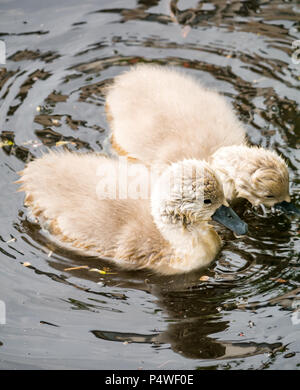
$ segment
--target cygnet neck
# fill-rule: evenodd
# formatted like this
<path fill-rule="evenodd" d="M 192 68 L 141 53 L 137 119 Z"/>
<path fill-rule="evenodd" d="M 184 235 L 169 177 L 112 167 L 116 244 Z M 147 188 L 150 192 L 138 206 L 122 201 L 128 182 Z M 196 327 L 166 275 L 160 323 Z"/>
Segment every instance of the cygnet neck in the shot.
<path fill-rule="evenodd" d="M 250 148 L 245 145 L 235 145 L 233 146 L 228 146 L 219 148 L 213 155 L 211 159 L 211 164 L 214 169 L 218 175 L 223 185 L 223 189 L 225 197 L 229 202 L 233 200 L 239 196 L 239 194 L 237 186 L 242 173 L 247 176 L 247 169 L 245 169 L 245 164 L 249 164 L 249 158 Z"/>
<path fill-rule="evenodd" d="M 172 249 L 174 254 L 170 260 L 172 267 L 176 268 L 181 272 L 187 272 L 200 267 L 201 266 L 207 266 L 215 257 L 221 246 L 221 240 L 220 238 L 208 221 L 197 221 L 197 223 L 187 223 L 187 227 L 181 223 L 172 219 L 172 217 L 166 213 L 165 201 L 158 196 L 158 188 L 152 192 L 151 205 L 151 212 L 155 223 L 162 236 L 169 244 Z"/>

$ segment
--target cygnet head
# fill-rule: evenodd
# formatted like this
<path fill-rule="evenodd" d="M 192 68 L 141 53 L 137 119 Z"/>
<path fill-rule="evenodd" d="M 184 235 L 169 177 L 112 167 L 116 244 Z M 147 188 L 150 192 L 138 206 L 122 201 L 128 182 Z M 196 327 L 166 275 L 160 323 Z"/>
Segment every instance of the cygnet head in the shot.
<path fill-rule="evenodd" d="M 212 165 L 221 176 L 224 186 L 225 197 L 230 201 L 234 197 L 239 197 L 247 199 L 254 206 L 262 205 L 270 207 L 279 204 L 290 202 L 289 189 L 289 177 L 287 165 L 283 159 L 276 152 L 258 147 L 240 146 L 222 147 L 213 156 Z"/>
<path fill-rule="evenodd" d="M 289 176 L 287 166 L 284 160 L 277 153 L 261 148 L 250 148 L 248 163 L 243 166 L 247 174 L 243 177 L 241 174 L 238 181 L 238 188 L 239 196 L 246 198 L 254 205 L 262 204 L 266 206 L 272 206 L 283 201 L 290 202 L 289 189 Z M 247 175 L 251 179 L 249 180 L 245 179 Z"/>
<path fill-rule="evenodd" d="M 161 230 L 182 228 L 184 230 L 190 231 L 197 230 L 202 223 L 206 224 L 221 207 L 227 208 L 228 205 L 225 199 L 222 184 L 212 168 L 206 162 L 192 159 L 174 163 L 167 168 L 160 176 L 156 182 L 152 194 L 151 202 L 152 208 L 152 214 L 157 225 Z M 233 211 L 228 208 L 233 214 L 228 217 L 231 219 L 243 223 Z M 228 216 L 222 209 L 224 215 L 221 217 L 226 219 Z M 219 217 L 217 220 L 227 226 L 225 221 L 221 221 Z"/>

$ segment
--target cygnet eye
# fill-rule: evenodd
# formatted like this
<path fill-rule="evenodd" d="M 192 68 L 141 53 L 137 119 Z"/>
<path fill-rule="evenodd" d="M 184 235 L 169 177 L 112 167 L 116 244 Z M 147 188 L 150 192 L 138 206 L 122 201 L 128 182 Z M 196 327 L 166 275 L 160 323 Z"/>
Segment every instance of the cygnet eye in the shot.
<path fill-rule="evenodd" d="M 209 199 L 205 199 L 204 202 L 204 204 L 210 204 L 213 202 Z"/>
<path fill-rule="evenodd" d="M 266 195 L 265 198 L 272 199 L 275 197 L 272 195 Z"/>

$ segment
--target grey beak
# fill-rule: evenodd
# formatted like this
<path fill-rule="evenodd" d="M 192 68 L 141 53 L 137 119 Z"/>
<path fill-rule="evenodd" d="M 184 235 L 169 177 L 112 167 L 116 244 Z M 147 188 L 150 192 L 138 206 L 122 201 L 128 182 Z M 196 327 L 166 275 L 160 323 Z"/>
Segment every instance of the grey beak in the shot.
<path fill-rule="evenodd" d="M 274 205 L 275 208 L 280 210 L 287 214 L 293 214 L 300 215 L 300 211 L 293 203 L 285 201 L 283 201 Z"/>
<path fill-rule="evenodd" d="M 238 235 L 245 235 L 248 231 L 248 226 L 245 222 L 241 220 L 237 214 L 229 207 L 227 207 L 223 205 L 221 205 L 215 212 L 212 217 L 213 220 L 223 225 Z"/>

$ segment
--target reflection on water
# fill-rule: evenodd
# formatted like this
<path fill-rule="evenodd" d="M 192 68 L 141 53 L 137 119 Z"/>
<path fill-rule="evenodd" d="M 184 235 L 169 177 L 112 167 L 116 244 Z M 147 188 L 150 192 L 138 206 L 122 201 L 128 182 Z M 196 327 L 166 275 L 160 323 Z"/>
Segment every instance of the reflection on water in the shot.
<path fill-rule="evenodd" d="M 111 274 L 99 275 L 89 269 L 108 267 L 105 261 L 76 255 L 54 245 L 36 223 L 29 220 L 23 204 L 23 194 L 16 194 L 17 172 L 23 169 L 25 163 L 54 148 L 86 152 L 111 152 L 108 137 L 109 130 L 104 113 L 105 89 L 116 75 L 139 62 L 178 66 L 226 96 L 245 125 L 250 142 L 272 148 L 283 155 L 290 168 L 292 200 L 299 205 L 299 155 L 300 121 L 299 107 L 300 67 L 291 61 L 293 41 L 300 39 L 299 8 L 296 1 L 205 1 L 149 0 L 124 2 L 118 1 L 81 3 L 76 0 L 63 4 L 43 4 L 34 0 L 26 4 L 18 0 L 4 3 L 0 37 L 7 45 L 7 64 L 0 68 L 0 184 L 1 192 L 0 255 L 2 266 L 0 278 L 0 299 L 6 302 L 8 323 L 1 330 L 1 360 L 3 368 L 30 367 L 57 368 L 62 358 L 66 368 L 296 368 L 299 360 L 299 324 L 293 324 L 292 317 L 299 301 L 299 219 L 276 213 L 261 214 L 244 203 L 236 204 L 236 210 L 249 225 L 249 236 L 237 239 L 228 231 L 221 229 L 225 244 L 218 258 L 207 270 L 174 277 L 160 277 L 149 272 L 124 272 L 111 265 Z"/>
<path fill-rule="evenodd" d="M 128 343 L 149 343 L 155 346 L 166 343 L 171 344 L 172 349 L 176 352 L 182 354 L 187 357 L 195 359 L 199 358 L 204 359 L 215 359 L 244 357 L 266 353 L 271 353 L 277 350 L 282 346 L 281 343 L 268 344 L 266 343 L 257 344 L 252 342 L 247 343 L 239 342 L 241 343 L 220 342 L 213 339 L 204 337 L 198 338 L 195 331 L 190 332 L 188 324 L 187 324 L 183 334 L 182 329 L 177 329 L 176 326 L 169 326 L 168 331 L 160 335 L 155 334 L 151 335 L 147 335 L 111 332 L 95 330 L 91 331 L 96 337 L 105 340 L 116 341 Z"/>

